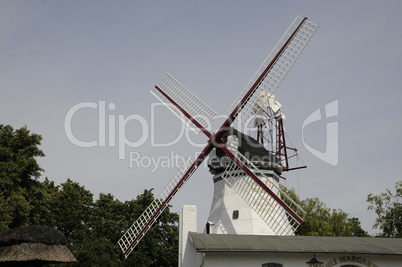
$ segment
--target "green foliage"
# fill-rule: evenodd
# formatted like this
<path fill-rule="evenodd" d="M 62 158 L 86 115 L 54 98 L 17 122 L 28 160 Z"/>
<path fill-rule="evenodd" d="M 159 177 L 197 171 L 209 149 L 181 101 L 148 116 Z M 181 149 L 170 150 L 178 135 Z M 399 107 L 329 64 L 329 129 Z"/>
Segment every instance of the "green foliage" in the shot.
<path fill-rule="evenodd" d="M 123 260 L 117 242 L 124 233 L 153 200 L 152 190 L 145 190 L 143 194 L 139 195 L 136 200 L 122 202 L 116 199 L 110 194 L 105 194 L 101 193 L 98 200 L 89 205 L 84 201 L 65 200 L 65 198 L 56 198 L 56 202 L 67 203 L 73 203 L 72 207 L 67 213 L 62 211 L 61 209 L 55 212 L 56 217 L 60 215 L 63 216 L 56 224 L 57 228 L 67 235 L 70 248 L 75 255 L 78 261 L 77 266 L 177 266 L 178 239 L 178 215 L 166 209 L 155 224 L 148 232 L 128 258 Z M 67 187 L 69 196 L 74 196 L 81 193 L 88 202 L 92 202 L 92 197 L 85 189 L 68 180 L 67 183 L 63 184 L 61 189 L 63 196 Z M 70 219 L 68 214 L 73 214 Z M 58 226 L 63 224 L 64 228 Z"/>
<path fill-rule="evenodd" d="M 33 215 L 36 206 L 34 206 L 35 198 L 41 197 L 37 194 L 41 186 L 37 179 L 42 171 L 34 157 L 43 157 L 44 154 L 38 147 L 42 138 L 39 134 L 30 134 L 30 131 L 25 127 L 15 130 L 9 125 L 0 125 L 0 221 L 0 229 L 7 229 L 27 225 L 33 223 L 35 219 Z"/>
<path fill-rule="evenodd" d="M 308 198 L 301 201 L 293 189 L 287 189 L 281 185 L 281 189 L 306 211 L 306 215 L 304 219 L 304 224 L 299 227 L 296 232 L 297 235 L 314 236 L 353 236 L 357 237 L 370 236 L 361 228 L 361 224 L 358 218 L 348 218 L 348 214 L 340 209 L 331 209 L 326 207 L 325 203 L 321 202 L 318 198 Z"/>
<path fill-rule="evenodd" d="M 402 181 L 398 181 L 395 185 L 395 195 L 389 190 L 387 189 L 385 193 L 382 193 L 378 195 L 375 195 L 371 193 L 368 195 L 367 200 L 370 204 L 368 207 L 369 210 L 374 210 L 377 215 L 378 216 L 374 225 L 374 228 L 378 228 L 382 230 L 381 236 L 386 237 L 394 237 L 401 238 L 402 236 Z"/>
<path fill-rule="evenodd" d="M 306 212 L 306 216 L 303 225 L 297 229 L 297 235 L 324 236 L 348 236 L 363 237 L 369 235 L 361 228 L 361 224 L 358 218 L 348 218 L 348 214 L 340 209 L 331 209 L 326 207 L 326 205 L 317 198 L 308 198 L 305 200 L 301 201 L 301 206 Z"/>
<path fill-rule="evenodd" d="M 100 194 L 98 199 L 94 201 L 93 194 L 78 183 L 69 179 L 60 185 L 55 187 L 54 182 L 46 179 L 42 183 L 38 179 L 42 170 L 34 158 L 45 156 L 39 148 L 41 136 L 36 134 L 32 134 L 24 127 L 15 131 L 11 126 L 0 125 L 0 229 L 6 229 L 33 224 L 53 226 L 62 232 L 67 238 L 69 248 L 77 258 L 76 266 L 177 266 L 178 238 L 178 214 L 170 212 L 169 208 L 165 209 L 157 221 L 126 260 L 122 259 L 120 250 L 117 244 L 118 240 L 154 199 L 152 190 L 146 190 L 134 200 L 122 202 L 116 199 L 110 194 Z"/>
<path fill-rule="evenodd" d="M 66 182 L 61 184 L 61 188 L 55 192 L 51 209 L 56 216 L 54 216 L 54 222 L 58 229 L 65 234 L 66 237 L 75 239 L 88 227 L 87 223 L 90 217 L 91 210 L 93 203 L 92 193 L 91 193 L 79 184 L 68 179 Z"/>
<path fill-rule="evenodd" d="M 165 209 L 160 216 L 157 221 L 126 260 L 129 267 L 130 266 L 177 266 L 178 262 L 178 222 L 179 216 L 175 213 L 171 213 L 169 209 Z M 145 190 L 143 194 L 137 197 L 137 204 L 132 201 L 126 203 L 130 208 L 134 208 L 131 213 L 126 214 L 136 214 L 135 218 L 137 218 L 154 199 L 152 192 L 152 190 Z"/>

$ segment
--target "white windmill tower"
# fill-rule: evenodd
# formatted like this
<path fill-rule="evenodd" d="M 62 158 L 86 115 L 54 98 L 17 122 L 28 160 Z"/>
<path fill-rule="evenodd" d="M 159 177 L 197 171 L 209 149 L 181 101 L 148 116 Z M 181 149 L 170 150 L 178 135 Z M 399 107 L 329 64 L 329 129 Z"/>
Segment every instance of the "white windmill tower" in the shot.
<path fill-rule="evenodd" d="M 214 188 L 213 200 L 205 231 L 211 234 L 247 234 L 270 235 L 293 235 L 297 226 L 288 216 L 285 209 L 281 207 L 272 199 L 268 203 L 264 198 L 265 193 L 253 182 L 249 176 L 235 164 L 230 159 L 220 148 L 215 148 L 211 151 L 208 165 L 213 176 Z M 304 217 L 304 211 L 279 188 L 279 181 L 283 171 L 288 171 L 288 150 L 298 150 L 286 146 L 282 120 L 284 116 L 280 110 L 281 105 L 275 100 L 274 96 L 265 91 L 260 91 L 258 95 L 253 98 L 253 115 L 248 120 L 250 124 L 254 124 L 256 139 L 233 128 L 229 128 L 222 136 L 226 147 L 240 158 L 249 160 L 250 166 L 261 181 L 277 195 L 281 197 L 300 217 Z M 291 169 L 306 168 L 302 166 Z M 273 223 L 268 223 L 268 218 Z"/>
<path fill-rule="evenodd" d="M 281 164 L 281 153 L 287 149 L 277 137 L 277 151 L 279 155 L 267 153 L 268 160 L 260 158 L 256 161 L 246 153 L 242 153 L 242 147 L 245 143 L 238 142 L 247 137 L 229 127 L 237 117 L 246 127 L 252 121 L 258 126 L 257 139 L 261 142 L 267 132 L 263 130 L 265 123 L 269 117 L 265 116 L 266 109 L 277 112 L 277 106 L 273 105 L 273 94 L 309 41 L 318 27 L 306 19 L 298 16 L 288 29 L 251 80 L 236 100 L 232 111 L 220 128 L 214 134 L 207 130 L 208 125 L 219 115 L 170 75 L 166 74 L 159 84 L 151 91 L 158 99 L 168 107 L 172 104 L 177 108 L 172 110 L 180 119 L 182 113 L 187 119 L 186 124 L 197 133 L 202 132 L 208 137 L 208 143 L 192 164 L 188 158 L 182 165 L 165 188 L 125 233 L 118 242 L 124 256 L 128 256 L 160 215 L 174 196 L 182 187 L 208 155 L 212 152 L 210 166 L 217 173 L 214 177 L 215 185 L 214 198 L 210 215 L 208 220 L 210 224 L 209 230 L 216 233 L 241 233 L 287 235 L 292 234 L 303 221 L 305 212 L 279 188 L 278 175 L 282 169 L 287 170 L 289 166 Z M 236 207 L 228 207 L 227 201 L 242 204 Z M 250 141 L 257 146 L 257 154 L 262 151 L 258 142 Z"/>

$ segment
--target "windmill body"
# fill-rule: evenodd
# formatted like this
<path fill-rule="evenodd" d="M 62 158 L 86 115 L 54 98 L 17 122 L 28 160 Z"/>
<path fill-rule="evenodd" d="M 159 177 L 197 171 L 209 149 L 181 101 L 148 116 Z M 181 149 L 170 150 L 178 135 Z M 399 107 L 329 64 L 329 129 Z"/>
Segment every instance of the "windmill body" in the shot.
<path fill-rule="evenodd" d="M 243 188 L 243 185 L 248 185 L 251 178 L 240 169 L 230 170 L 226 170 L 231 160 L 218 147 L 211 151 L 208 165 L 213 176 L 214 188 L 213 200 L 205 231 L 212 234 L 242 234 L 273 235 L 282 234 L 293 235 L 294 233 L 284 210 L 277 214 L 275 220 L 277 225 L 281 225 L 281 229 L 270 227 L 264 219 L 260 216 L 261 210 L 268 212 L 274 208 L 265 203 L 257 204 L 256 198 L 255 194 L 261 189 L 257 186 Z M 265 148 L 253 138 L 238 131 L 230 127 L 223 136 L 226 141 L 225 146 L 234 154 L 240 153 L 244 156 L 259 168 L 260 172 L 256 174 L 263 183 L 268 187 L 279 197 L 279 175 L 282 171 L 282 166 L 278 158 Z M 253 199 L 253 205 L 251 205 L 244 199 L 248 196 Z M 233 184 L 229 184 L 224 177 L 233 177 Z M 246 194 L 237 193 L 246 190 L 251 190 Z M 277 209 L 282 209 L 274 203 Z"/>
<path fill-rule="evenodd" d="M 213 176 L 214 190 L 213 199 L 210 212 L 206 226 L 206 232 L 212 234 L 236 234 L 259 235 L 275 235 L 277 234 L 239 194 L 222 178 L 222 174 L 218 174 Z M 279 183 L 279 178 L 275 172 L 266 170 L 263 174 L 270 180 L 265 184 Z M 289 235 L 293 235 L 290 225 L 286 216 L 282 216 L 283 224 L 288 228 L 285 232 Z M 243 173 L 238 176 L 238 179 L 244 179 L 246 175 Z M 271 207 L 265 207 L 268 209 Z"/>
<path fill-rule="evenodd" d="M 205 134 L 208 139 L 206 146 L 192 164 L 190 159 L 186 160 L 163 190 L 118 241 L 120 247 L 125 257 L 129 255 L 162 213 L 174 196 L 183 186 L 205 159 L 211 154 L 209 165 L 211 171 L 214 175 L 215 192 L 209 220 L 209 226 L 207 230 L 214 233 L 259 234 L 292 235 L 299 225 L 303 223 L 305 213 L 279 186 L 279 176 L 284 170 L 289 171 L 288 164 L 281 166 L 282 155 L 286 155 L 287 148 L 283 137 L 283 125 L 280 123 L 278 138 L 277 153 L 267 151 L 263 146 L 264 123 L 268 121 L 263 117 L 270 114 L 264 110 L 271 101 L 271 109 L 277 118 L 276 108 L 280 108 L 272 98 L 275 91 L 290 70 L 318 27 L 306 19 L 298 16 L 293 22 L 230 108 L 230 114 L 220 128 L 214 133 L 208 130 L 211 122 L 219 115 L 168 73 L 151 92 L 156 97 L 189 126 L 195 132 Z M 257 138 L 260 142 L 235 130 L 229 126 L 237 119 L 246 129 L 252 120 L 259 127 Z"/>

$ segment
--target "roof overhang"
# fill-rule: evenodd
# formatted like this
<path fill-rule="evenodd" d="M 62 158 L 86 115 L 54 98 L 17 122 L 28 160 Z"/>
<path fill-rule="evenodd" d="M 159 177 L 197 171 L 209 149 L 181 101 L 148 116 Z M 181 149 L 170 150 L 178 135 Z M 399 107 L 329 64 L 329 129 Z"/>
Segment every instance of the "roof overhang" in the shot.
<path fill-rule="evenodd" d="M 197 252 L 259 252 L 282 253 L 320 253 L 343 254 L 360 254 L 383 255 L 393 255 L 402 256 L 402 239 L 396 238 L 353 237 L 334 237 L 312 236 L 280 236 L 258 235 L 241 235 L 219 234 L 203 234 L 190 231 L 189 236 L 194 247 Z"/>

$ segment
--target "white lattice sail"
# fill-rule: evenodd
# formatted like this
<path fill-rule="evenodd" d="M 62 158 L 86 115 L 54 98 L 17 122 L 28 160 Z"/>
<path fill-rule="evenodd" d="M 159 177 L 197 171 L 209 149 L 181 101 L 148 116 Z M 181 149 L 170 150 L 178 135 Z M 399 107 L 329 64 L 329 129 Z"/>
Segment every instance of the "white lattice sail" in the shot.
<path fill-rule="evenodd" d="M 277 235 L 293 235 L 300 223 L 292 217 L 293 216 L 277 202 L 273 197 L 254 181 L 251 177 L 247 175 L 235 164 L 232 160 L 223 173 L 222 178 L 240 195 L 267 224 L 273 231 Z M 278 184 L 274 182 L 273 178 L 266 175 L 266 170 L 260 170 L 241 154 L 237 152 L 236 157 L 242 161 L 258 178 L 291 209 L 302 219 L 304 218 L 306 212 L 280 188 Z M 272 175 L 275 175 L 272 171 Z"/>
<path fill-rule="evenodd" d="M 237 98 L 229 109 L 229 113 L 236 106 L 245 95 L 248 90 L 254 85 L 270 64 L 271 65 L 267 72 L 263 78 L 254 89 L 254 91 L 249 98 L 257 97 L 259 91 L 264 91 L 270 94 L 273 94 L 292 67 L 319 26 L 299 16 L 298 15 L 291 25 L 279 41 L 249 82 Z M 256 114 L 255 107 L 255 101 L 247 101 L 237 116 L 237 117 L 246 128 L 251 121 L 251 117 Z M 304 23 L 301 26 L 290 40 L 282 52 L 278 56 L 278 54 L 289 39 L 302 22 Z"/>
<path fill-rule="evenodd" d="M 142 238 L 168 205 L 169 201 L 192 174 L 197 168 L 195 165 L 190 171 L 191 166 L 190 157 L 188 157 L 181 166 L 165 188 L 154 200 L 133 224 L 118 241 L 118 245 L 119 245 L 122 251 L 124 256 L 127 257 L 139 242 Z M 182 181 L 180 180 L 185 179 Z"/>
<path fill-rule="evenodd" d="M 151 92 L 156 97 L 164 104 L 178 117 L 188 125 L 197 135 L 200 131 L 199 127 L 189 120 L 184 117 L 182 112 L 178 108 L 182 109 L 198 122 L 201 126 L 205 128 L 216 118 L 218 114 L 173 77 L 167 72 L 165 76 L 159 83 Z M 175 103 L 171 103 L 168 97 L 175 102 Z M 172 108 L 172 104 L 176 107 L 177 108 Z M 162 93 L 157 89 L 161 89 Z"/>

